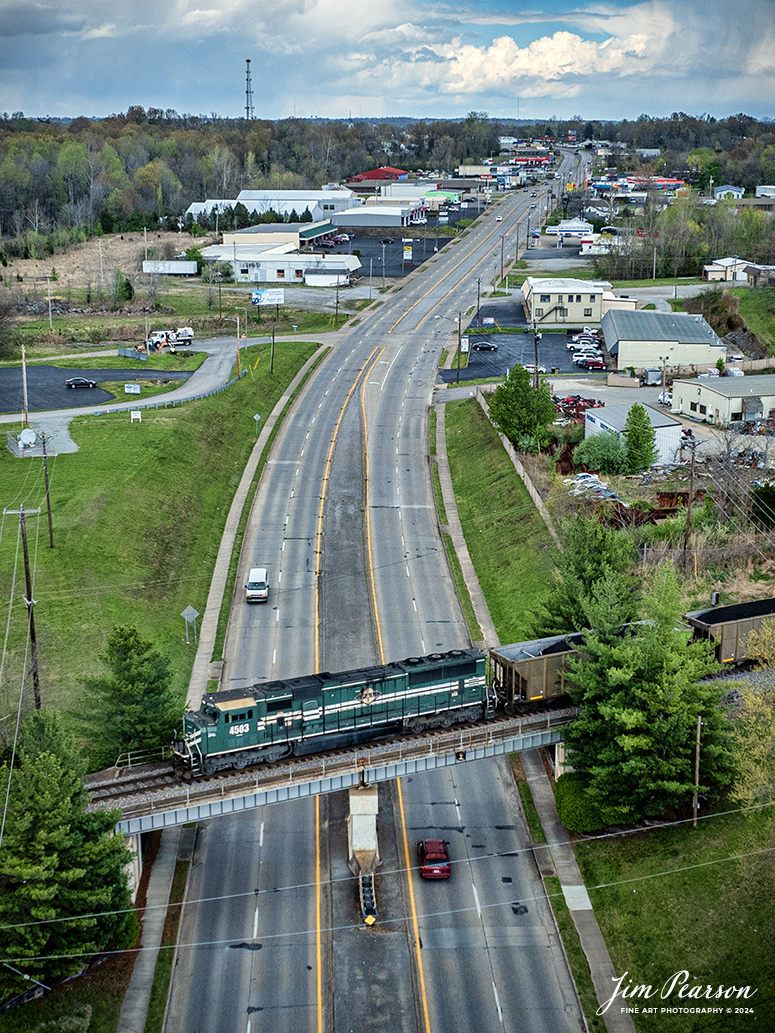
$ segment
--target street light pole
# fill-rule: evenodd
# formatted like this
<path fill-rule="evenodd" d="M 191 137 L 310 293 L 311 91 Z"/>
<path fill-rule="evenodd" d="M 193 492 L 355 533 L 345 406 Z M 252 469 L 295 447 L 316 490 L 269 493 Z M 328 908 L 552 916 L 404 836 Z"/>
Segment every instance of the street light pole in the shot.
<path fill-rule="evenodd" d="M 382 255 L 383 277 L 383 290 L 385 287 L 385 250 L 386 246 L 383 242 L 382 247 Z"/>
<path fill-rule="evenodd" d="M 477 277 L 477 299 L 476 316 L 477 326 L 479 326 L 480 302 L 481 277 Z"/>
<path fill-rule="evenodd" d="M 460 366 L 460 362 L 461 346 L 462 342 L 461 338 L 462 330 L 462 311 L 460 311 L 458 315 L 458 335 L 457 358 L 456 384 L 459 384 Z"/>

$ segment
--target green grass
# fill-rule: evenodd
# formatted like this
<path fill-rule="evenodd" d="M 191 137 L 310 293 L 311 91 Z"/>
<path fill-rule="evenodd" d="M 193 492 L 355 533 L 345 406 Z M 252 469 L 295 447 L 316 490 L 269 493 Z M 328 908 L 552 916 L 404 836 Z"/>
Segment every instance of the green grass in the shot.
<path fill-rule="evenodd" d="M 605 1033 L 607 1028 L 604 1017 L 596 1014 L 599 1004 L 592 980 L 588 962 L 583 950 L 573 918 L 564 897 L 559 877 L 547 875 L 543 880 L 579 996 L 587 1023 L 588 1033 Z"/>
<path fill-rule="evenodd" d="M 174 906 L 168 909 L 162 934 L 161 949 L 158 954 L 145 1026 L 144 1033 L 162 1033 L 163 1023 L 166 1007 L 175 953 L 174 949 L 177 939 L 182 907 Z M 181 904 L 184 898 L 186 882 L 190 866 L 189 861 L 176 861 L 169 901 L 170 905 Z"/>
<path fill-rule="evenodd" d="M 263 356 L 254 379 L 247 377 L 225 392 L 172 409 L 144 412 L 142 424 L 130 424 L 128 414 L 77 417 L 70 428 L 80 451 L 49 458 L 55 549 L 48 548 L 44 514 L 26 521 L 35 575 L 36 621 L 43 702 L 73 716 L 77 711 L 83 676 L 103 673 L 99 655 L 113 626 L 132 623 L 172 660 L 174 688 L 184 695 L 195 653 L 194 644 L 186 645 L 181 611 L 189 604 L 203 614 L 219 543 L 230 503 L 255 440 L 254 413 L 268 414 L 294 375 L 317 346 L 299 341 L 276 345 L 274 375 L 269 375 L 268 344 L 250 350 L 252 357 Z M 42 459 L 18 460 L 5 450 L 0 455 L 0 493 L 4 507 L 32 509 L 44 503 Z M 0 540 L 0 591 L 9 598 L 16 561 L 16 517 L 6 517 L 5 533 Z M 9 670 L 21 669 L 25 625 L 21 605 L 11 615 Z M 5 709 L 15 709 L 16 689 L 1 687 Z"/>
<path fill-rule="evenodd" d="M 452 539 L 450 535 L 443 535 L 443 539 L 455 588 L 467 625 L 470 638 L 472 642 L 480 642 L 482 638 L 482 632 L 477 620 L 460 564 Z"/>
<path fill-rule="evenodd" d="M 136 400 L 139 404 L 152 397 L 167 393 L 182 385 L 184 381 L 171 378 L 164 383 L 157 383 L 144 379 L 132 380 L 131 377 L 125 380 L 117 381 L 98 381 L 99 387 L 113 395 L 113 401 L 129 401 Z M 139 395 L 126 393 L 124 389 L 126 384 L 136 384 L 140 386 L 141 390 Z"/>
<path fill-rule="evenodd" d="M 775 353 L 775 294 L 771 288 L 759 288 L 755 289 L 741 288 L 730 291 L 740 298 L 740 314 L 745 320 L 748 326 L 767 347 L 770 354 Z"/>
<path fill-rule="evenodd" d="M 517 779 L 517 784 L 526 819 L 532 842 L 536 844 L 545 844 L 547 840 L 536 808 L 534 802 L 529 784 L 525 779 Z"/>
<path fill-rule="evenodd" d="M 447 446 L 458 511 L 468 547 L 498 635 L 501 642 L 518 642 L 528 637 L 527 615 L 544 596 L 551 567 L 552 539 L 493 429 L 475 400 L 448 403 L 446 410 Z"/>
<path fill-rule="evenodd" d="M 738 860 L 729 858 L 772 846 L 775 817 L 768 809 L 745 816 L 734 814 L 703 819 L 694 830 L 690 824 L 613 839 L 577 844 L 576 855 L 617 974 L 627 971 L 635 982 L 661 988 L 674 973 L 687 969 L 693 982 L 714 986 L 750 986 L 759 990 L 749 1001 L 736 1003 L 755 1007 L 755 1016 L 725 1014 L 723 1018 L 683 1015 L 635 1015 L 636 1029 L 650 1033 L 693 1033 L 704 1030 L 733 1033 L 775 1029 L 775 953 L 771 950 L 775 934 L 775 910 L 772 906 L 775 876 L 770 852 Z M 651 999 L 661 1006 L 685 1004 L 675 995 L 668 1000 Z M 734 1006 L 734 1001 L 700 1001 L 696 1004 Z"/>

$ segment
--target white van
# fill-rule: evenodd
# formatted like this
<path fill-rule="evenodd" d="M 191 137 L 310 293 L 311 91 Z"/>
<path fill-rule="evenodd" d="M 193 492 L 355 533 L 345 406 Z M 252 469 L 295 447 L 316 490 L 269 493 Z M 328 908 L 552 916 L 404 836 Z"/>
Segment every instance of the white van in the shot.
<path fill-rule="evenodd" d="M 266 568 L 252 568 L 249 572 L 247 582 L 245 586 L 247 602 L 266 602 L 268 598 L 268 580 Z"/>

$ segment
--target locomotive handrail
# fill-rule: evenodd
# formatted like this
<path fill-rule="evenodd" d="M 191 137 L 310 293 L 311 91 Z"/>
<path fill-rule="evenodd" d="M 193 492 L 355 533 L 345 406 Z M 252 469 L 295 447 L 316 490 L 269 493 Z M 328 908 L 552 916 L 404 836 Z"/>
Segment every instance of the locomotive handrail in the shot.
<path fill-rule="evenodd" d="M 185 789 L 179 785 L 154 792 L 143 802 L 122 807 L 124 819 L 224 799 L 228 796 L 243 794 L 248 790 L 259 792 L 285 788 L 298 783 L 329 779 L 338 775 L 355 775 L 398 762 L 484 747 L 533 731 L 547 730 L 567 724 L 578 714 L 577 708 L 569 707 L 557 711 L 496 720 L 483 726 L 468 726 L 427 736 L 419 736 L 397 742 L 383 741 L 351 749 L 346 755 L 328 755 L 323 757 L 297 758 L 292 762 L 269 768 L 261 766 L 252 770 L 234 771 L 217 778 L 217 782 L 208 781 L 186 784 Z"/>

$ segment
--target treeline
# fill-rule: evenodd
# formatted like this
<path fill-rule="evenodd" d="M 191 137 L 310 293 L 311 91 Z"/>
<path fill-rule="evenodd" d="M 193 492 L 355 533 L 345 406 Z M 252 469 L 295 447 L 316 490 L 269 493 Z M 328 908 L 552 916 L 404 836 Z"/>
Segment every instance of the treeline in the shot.
<path fill-rule="evenodd" d="M 562 144 L 573 130 L 579 140 L 594 138 L 626 143 L 628 147 L 662 147 L 662 156 L 644 168 L 648 171 L 682 171 L 698 182 L 724 180 L 750 187 L 761 180 L 775 182 L 775 127 L 740 114 L 721 121 L 678 114 L 662 120 L 642 116 L 633 122 L 605 123 L 574 119 L 526 124 L 491 120 L 486 113 L 473 111 L 458 120 L 392 120 L 388 122 L 285 119 L 277 122 L 185 115 L 173 111 L 133 106 L 127 112 L 92 121 L 79 116 L 68 124 L 31 120 L 19 112 L 0 118 L 0 237 L 7 256 L 37 257 L 95 232 L 122 232 L 165 225 L 174 229 L 191 202 L 212 198 L 234 198 L 241 188 L 315 188 L 388 163 L 410 171 L 427 170 L 452 173 L 458 164 L 499 155 L 499 136 L 548 137 Z M 640 159 L 617 156 L 617 168 L 640 163 Z"/>
<path fill-rule="evenodd" d="M 738 213 L 733 202 L 722 201 L 715 205 L 698 204 L 695 194 L 675 199 L 667 208 L 651 203 L 616 222 L 620 233 L 610 254 L 596 256 L 594 262 L 597 273 L 603 278 L 617 280 L 643 279 L 652 276 L 700 276 L 704 265 L 719 258 L 737 256 L 754 263 L 775 264 L 775 220 L 771 213 L 748 208 Z"/>

